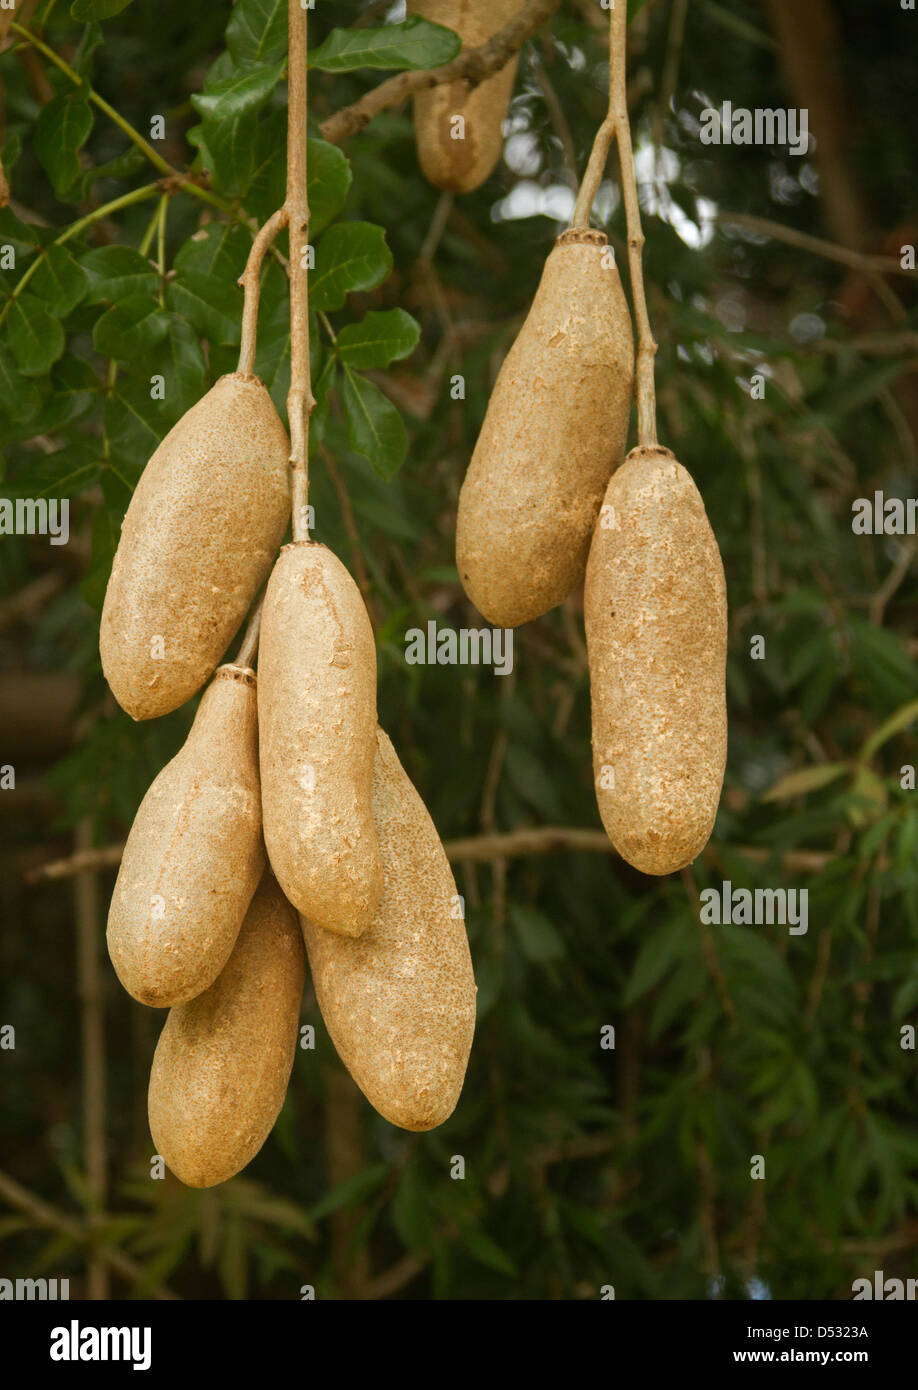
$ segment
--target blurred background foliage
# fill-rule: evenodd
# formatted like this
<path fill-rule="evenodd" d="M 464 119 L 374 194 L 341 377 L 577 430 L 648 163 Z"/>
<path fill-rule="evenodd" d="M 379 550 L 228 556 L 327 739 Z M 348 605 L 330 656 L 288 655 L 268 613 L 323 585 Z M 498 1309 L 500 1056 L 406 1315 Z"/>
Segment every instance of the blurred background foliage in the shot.
<path fill-rule="evenodd" d="M 0 762 L 15 765 L 16 790 L 4 790 L 0 1024 L 15 1026 L 16 1050 L 1 1050 L 0 1274 L 70 1274 L 73 1294 L 296 1299 L 303 1284 L 343 1298 L 596 1298 L 605 1284 L 628 1298 L 849 1297 L 853 1277 L 918 1272 L 918 1140 L 914 1052 L 901 1050 L 900 1028 L 918 1022 L 918 811 L 913 779 L 918 611 L 913 537 L 852 535 L 854 498 L 916 493 L 918 327 L 914 283 L 893 270 L 918 233 L 913 102 L 916 15 L 859 0 L 652 0 L 632 6 L 629 90 L 647 242 L 644 261 L 658 353 L 659 434 L 697 479 L 724 556 L 730 597 L 729 756 L 721 813 L 708 852 L 680 877 L 651 881 L 607 853 L 569 850 L 456 860 L 479 986 L 480 1020 L 464 1094 L 452 1120 L 426 1137 L 396 1131 L 369 1109 L 337 1062 L 307 985 L 303 1021 L 316 1027 L 316 1050 L 298 1050 L 288 1099 L 273 1135 L 243 1176 L 207 1194 L 152 1180 L 144 1090 L 160 1020 L 124 995 L 103 955 L 102 928 L 115 868 L 70 879 L 29 881 L 49 859 L 122 840 L 149 781 L 182 742 L 194 709 L 135 726 L 108 696 L 97 656 L 98 612 L 127 497 L 156 441 L 237 355 L 242 269 L 254 226 L 283 201 L 285 6 L 266 0 L 208 7 L 87 0 L 27 0 L 0 59 L 2 152 L 12 200 L 0 213 L 0 243 L 17 248 L 0 284 L 0 428 L 4 497 L 71 497 L 71 543 L 4 534 L 0 548 Z M 404 663 L 407 628 L 479 625 L 453 568 L 455 502 L 498 366 L 523 319 L 607 103 L 607 15 L 594 0 L 567 0 L 524 49 L 499 169 L 477 193 L 445 200 L 418 174 L 409 109 L 387 110 L 339 148 L 310 146 L 313 204 L 331 244 L 359 251 L 361 272 L 327 288 L 325 321 L 313 324 L 314 379 L 323 386 L 313 428 L 315 535 L 345 559 L 367 596 L 379 643 L 379 712 L 445 841 L 540 827 L 596 829 L 581 595 L 516 633 L 514 674 Z M 815 143 L 801 159 L 779 148 L 706 146 L 698 140 L 701 110 L 729 99 L 735 107 L 808 107 Z M 697 892 L 727 878 L 737 886 L 809 889 L 809 931 L 699 924 Z M 267 266 L 257 363 L 283 410 L 288 352 L 283 270 Z M 311 132 L 387 75 L 363 68 L 310 74 Z M 352 359 L 333 337 L 380 312 L 399 341 L 390 365 Z M 336 25 L 397 23 L 403 6 L 319 3 L 310 19 L 313 50 Z M 595 210 L 625 264 L 623 209 L 611 172 Z M 166 376 L 165 399 L 150 401 L 150 373 Z M 749 1180 L 753 1154 L 766 1156 L 766 1181 Z M 451 1156 L 465 1156 L 465 1180 L 450 1178 Z M 361 437 L 357 399 L 375 430 Z M 93 998 L 93 946 L 103 993 Z"/>

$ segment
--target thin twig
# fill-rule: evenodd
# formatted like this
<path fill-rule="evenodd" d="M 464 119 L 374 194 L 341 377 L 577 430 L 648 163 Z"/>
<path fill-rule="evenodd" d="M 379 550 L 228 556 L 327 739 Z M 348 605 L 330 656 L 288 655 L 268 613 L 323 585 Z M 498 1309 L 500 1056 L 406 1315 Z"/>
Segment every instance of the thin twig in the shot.
<path fill-rule="evenodd" d="M 0 1196 L 11 1208 L 22 1212 L 43 1228 L 57 1231 L 80 1245 L 88 1245 L 94 1238 L 85 1223 L 75 1220 L 23 1187 L 6 1173 L 0 1170 Z M 146 1278 L 146 1271 L 122 1250 L 99 1243 L 93 1246 L 96 1256 L 131 1284 L 136 1285 Z M 149 1297 L 158 1300 L 176 1300 L 178 1296 L 165 1286 L 160 1284 L 149 1289 Z"/>
<path fill-rule="evenodd" d="M 360 131 L 382 111 L 401 104 L 412 94 L 441 84 L 464 80 L 473 88 L 491 74 L 500 70 L 542 24 L 559 8 L 560 0 L 528 0 L 517 15 L 480 47 L 465 50 L 449 63 L 434 69 L 404 72 L 388 79 L 366 94 L 357 102 L 338 111 L 324 121 L 319 128 L 322 138 L 331 143 L 338 143 L 347 137 Z"/>
<path fill-rule="evenodd" d="M 790 245 L 856 270 L 898 275 L 913 279 L 918 277 L 918 270 L 903 268 L 897 258 L 874 254 L 867 254 L 785 226 L 771 220 L 747 214 L 719 211 L 714 216 L 714 221 L 721 225 L 733 225 Z"/>
<path fill-rule="evenodd" d="M 627 220 L 629 268 L 638 344 L 635 379 L 639 446 L 653 446 L 657 444 L 654 363 L 657 347 L 648 316 L 642 266 L 643 234 L 635 175 L 627 97 L 627 6 L 621 3 L 612 10 L 610 21 L 610 83 L 620 165 L 621 185 Z"/>
<path fill-rule="evenodd" d="M 496 859 L 535 856 L 557 851 L 602 853 L 616 856 L 616 851 L 603 831 L 573 827 L 540 827 L 443 841 L 443 846 L 448 858 L 455 863 L 487 862 Z M 817 874 L 839 856 L 832 852 L 815 850 L 793 850 L 774 856 L 768 849 L 756 846 L 721 846 L 709 845 L 700 857 L 707 863 L 718 863 L 727 855 L 740 855 L 755 863 L 774 863 L 776 868 L 792 873 Z M 124 844 L 113 844 L 103 848 L 52 861 L 28 871 L 24 879 L 30 884 L 66 879 L 88 866 L 97 869 L 116 867 L 121 861 Z"/>
<path fill-rule="evenodd" d="M 285 206 L 290 244 L 289 282 L 290 306 L 291 377 L 287 403 L 291 440 L 292 496 L 292 533 L 294 541 L 308 541 L 308 421 L 315 404 L 310 377 L 308 305 L 308 272 L 306 260 L 310 214 L 307 193 L 306 133 L 307 129 L 307 13 L 298 0 L 288 0 L 289 45 L 288 78 L 287 179 Z"/>
<path fill-rule="evenodd" d="M 246 374 L 253 374 L 256 351 L 257 324 L 261 282 L 260 276 L 263 259 L 279 232 L 287 224 L 288 210 L 285 206 L 276 211 L 260 229 L 254 239 L 244 270 L 237 283 L 244 289 L 244 300 L 239 361 L 237 371 Z"/>

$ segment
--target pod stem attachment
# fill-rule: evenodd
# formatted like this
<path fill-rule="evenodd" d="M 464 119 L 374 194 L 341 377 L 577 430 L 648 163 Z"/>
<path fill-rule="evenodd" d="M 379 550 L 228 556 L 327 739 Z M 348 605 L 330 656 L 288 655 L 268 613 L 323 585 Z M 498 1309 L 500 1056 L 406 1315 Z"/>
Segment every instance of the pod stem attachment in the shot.
<path fill-rule="evenodd" d="M 657 445 L 654 361 L 657 348 L 648 316 L 642 266 L 643 234 L 635 174 L 627 99 L 626 67 L 627 57 L 627 6 L 624 0 L 619 0 L 610 13 L 610 109 L 613 113 L 619 153 L 621 185 L 627 220 L 629 269 L 638 343 L 635 378 L 638 424 L 638 445 Z"/>
<path fill-rule="evenodd" d="M 244 300 L 238 373 L 253 375 L 256 350 L 261 268 L 264 257 L 280 230 L 287 223 L 287 207 L 276 210 L 260 229 L 254 239 L 243 273 L 237 282 L 244 290 Z"/>
<path fill-rule="evenodd" d="M 262 612 L 264 601 L 264 590 L 251 611 L 242 643 L 234 664 L 241 667 L 251 667 L 256 652 L 258 648 Z"/>
<path fill-rule="evenodd" d="M 288 0 L 289 40 L 288 83 L 287 176 L 285 207 L 290 243 L 289 271 L 291 359 L 291 377 L 287 406 L 291 437 L 292 501 L 292 534 L 295 541 L 308 540 L 308 420 L 315 405 L 310 378 L 307 263 L 309 214 L 307 191 L 307 13 L 301 0 Z"/>

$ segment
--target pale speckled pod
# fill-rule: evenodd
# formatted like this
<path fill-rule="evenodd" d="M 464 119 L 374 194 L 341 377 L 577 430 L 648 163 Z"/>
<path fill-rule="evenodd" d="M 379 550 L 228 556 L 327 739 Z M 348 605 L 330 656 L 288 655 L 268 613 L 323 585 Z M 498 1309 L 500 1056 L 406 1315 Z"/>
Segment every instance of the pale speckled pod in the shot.
<path fill-rule="evenodd" d="M 294 1061 L 305 972 L 303 944 L 296 916 L 269 872 L 258 887 L 229 960 L 212 986 L 196 999 L 171 1010 L 155 1050 L 147 1102 L 153 1144 L 172 1172 L 187 1186 L 202 1188 L 224 1182 L 242 1170 L 261 1149 L 282 1107 Z"/>
<path fill-rule="evenodd" d="M 110 907 L 107 934 L 109 954 L 123 987 L 137 1000 L 153 1007 L 167 1007 L 193 998 L 211 985 L 226 963 L 267 862 L 262 841 L 258 766 L 256 677 L 251 670 L 230 665 L 220 667 L 200 703 L 192 729 L 182 749 L 156 778 L 142 801 L 127 840 Z"/>
<path fill-rule="evenodd" d="M 591 685 L 593 757 L 597 801 L 606 833 L 623 858 L 646 874 L 665 875 L 686 866 L 701 852 L 710 837 L 719 803 L 727 750 L 725 671 L 727 639 L 727 597 L 722 560 L 700 495 L 691 477 L 668 450 L 657 446 L 635 448 L 609 482 L 587 564 L 584 607 Z"/>
<path fill-rule="evenodd" d="M 498 162 L 503 148 L 503 127 L 518 65 L 518 53 L 500 70 L 471 89 L 466 81 L 442 84 L 414 95 L 414 120 L 419 162 L 426 178 L 433 186 L 448 191 L 466 193 L 478 187 L 487 179 Z M 409 0 L 407 12 L 452 29 L 461 37 L 463 49 L 477 48 L 505 25 L 522 7 L 522 0 Z M 451 137 L 453 116 L 464 117 L 464 139 Z"/>
<path fill-rule="evenodd" d="M 246 614 L 273 561 L 284 534 L 289 512 L 289 439 L 267 390 L 258 377 L 236 373 L 224 376 L 171 430 L 149 460 L 128 507 L 106 594 L 100 629 L 100 651 L 104 673 L 119 704 L 136 720 L 163 715 L 187 701 L 212 674 Z"/>
<path fill-rule="evenodd" d="M 499 373 L 459 499 L 455 558 L 468 597 L 491 623 L 507 629 L 533 619 L 560 603 L 582 578 L 598 509 L 611 473 L 624 456 L 633 386 L 634 352 L 631 319 L 616 266 L 603 263 L 609 252 L 605 235 L 591 231 L 568 231 L 559 238 L 548 258 L 530 312 Z"/>
<path fill-rule="evenodd" d="M 453 1112 L 461 1092 L 475 1026 L 476 984 L 454 879 L 432 820 L 384 731 L 378 730 L 372 801 L 383 863 L 385 889 L 371 928 L 357 940 L 334 936 L 301 917 L 317 1000 L 333 1043 L 354 1080 L 377 1111 L 391 1123 L 413 1132 L 435 1128 Z"/>
<path fill-rule="evenodd" d="M 371 801 L 376 721 L 376 653 L 372 629 L 360 592 L 344 564 L 324 545 L 300 541 L 283 548 L 269 580 L 263 609 L 259 650 L 259 710 L 261 777 L 265 843 L 273 870 L 290 902 L 318 924 L 334 932 L 357 936 L 370 923 L 382 889 L 382 875 Z"/>

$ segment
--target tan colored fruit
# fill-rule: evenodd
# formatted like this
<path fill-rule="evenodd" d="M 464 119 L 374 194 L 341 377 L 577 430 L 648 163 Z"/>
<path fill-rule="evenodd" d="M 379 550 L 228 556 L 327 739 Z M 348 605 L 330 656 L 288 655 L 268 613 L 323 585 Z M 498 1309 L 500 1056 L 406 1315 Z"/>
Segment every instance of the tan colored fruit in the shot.
<path fill-rule="evenodd" d="M 356 936 L 370 923 L 382 890 L 382 875 L 371 801 L 376 721 L 376 657 L 373 633 L 359 590 L 342 562 L 323 545 L 299 541 L 283 548 L 269 580 L 263 609 L 259 653 L 259 708 L 261 775 L 265 843 L 273 870 L 290 903 L 327 930 Z"/>
<path fill-rule="evenodd" d="M 515 53 L 505 66 L 472 89 L 466 81 L 443 84 L 414 95 L 414 123 L 420 165 L 427 180 L 437 188 L 463 194 L 477 188 L 489 177 L 500 157 L 503 146 L 503 124 L 511 97 L 519 56 Z M 522 9 L 522 0 L 408 0 L 408 12 L 451 29 L 461 37 L 463 49 L 477 48 L 503 27 Z M 462 126 L 454 118 L 462 117 Z M 461 130 L 461 138 L 453 137 Z"/>
<path fill-rule="evenodd" d="M 128 507 L 105 598 L 100 631 L 100 649 L 104 673 L 119 703 L 136 720 L 163 715 L 187 701 L 213 673 L 263 582 L 283 538 L 289 511 L 289 447 L 286 433 L 266 387 L 256 376 L 235 373 L 225 376 L 174 426 L 148 462 Z"/>
<path fill-rule="evenodd" d="M 383 863 L 384 891 L 375 918 L 366 933 L 356 940 L 335 936 L 301 918 L 317 1000 L 330 1035 L 342 1061 L 371 1104 L 390 1123 L 415 1132 L 435 1128 L 451 1114 L 457 1104 L 467 1065 L 475 1024 L 476 988 L 460 903 L 449 864 L 432 821 L 384 731 L 378 729 L 373 788 L 373 806 Z"/>
<path fill-rule="evenodd" d="M 242 1170 L 260 1150 L 273 1127 L 284 1100 L 294 1060 L 305 972 L 303 945 L 296 917 L 270 873 L 266 873 L 253 899 L 232 954 L 216 981 L 199 997 L 171 1010 L 155 1050 L 148 1097 L 149 1125 L 156 1148 L 174 1174 L 188 1186 L 202 1188 L 224 1182 Z"/>
<path fill-rule="evenodd" d="M 594 776 L 600 813 L 610 839 L 624 859 L 646 874 L 663 875 L 684 867 L 700 853 L 710 837 L 719 803 L 727 749 L 725 670 L 727 638 L 726 587 L 720 553 L 694 480 L 667 449 L 655 446 L 635 448 L 609 482 L 587 564 L 584 608 L 591 683 Z"/>
<path fill-rule="evenodd" d="M 256 679 L 252 670 L 229 665 L 220 667 L 202 698 L 189 737 L 175 758 L 160 772 L 141 803 L 126 844 L 110 908 L 107 935 L 109 953 L 121 983 L 133 997 L 150 1006 L 167 1007 L 194 998 L 214 982 L 229 957 L 266 862 L 262 839 L 257 747 Z"/>
<path fill-rule="evenodd" d="M 492 624 L 506 628 L 531 620 L 559 604 L 582 578 L 597 511 L 611 473 L 623 457 L 628 432 L 634 368 L 634 349 L 630 314 L 605 235 L 592 231 L 568 231 L 558 238 L 548 258 L 530 312 L 499 373 L 459 499 L 456 543 L 457 567 L 468 597 Z"/>

